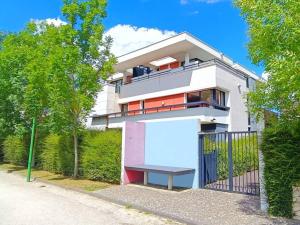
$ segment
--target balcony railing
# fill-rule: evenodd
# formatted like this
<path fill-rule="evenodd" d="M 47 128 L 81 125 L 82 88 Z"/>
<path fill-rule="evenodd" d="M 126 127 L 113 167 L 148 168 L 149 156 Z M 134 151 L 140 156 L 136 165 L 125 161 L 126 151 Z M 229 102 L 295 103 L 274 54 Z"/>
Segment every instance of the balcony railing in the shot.
<path fill-rule="evenodd" d="M 186 66 L 182 66 L 175 69 L 164 70 L 159 72 L 152 72 L 148 74 L 143 75 L 138 77 L 132 78 L 131 81 L 127 82 L 126 82 L 122 85 L 125 85 L 136 82 L 149 79 L 152 78 L 163 76 L 169 74 L 176 72 L 184 71 L 189 70 L 190 70 L 204 66 L 209 64 L 213 61 L 209 61 L 205 62 L 200 62 L 191 64 Z"/>
<path fill-rule="evenodd" d="M 133 116 L 145 114 L 149 114 L 154 113 L 171 111 L 187 109 L 191 108 L 204 107 L 208 108 L 209 107 L 220 110 L 227 111 L 231 108 L 224 106 L 222 106 L 217 104 L 213 104 L 206 101 L 200 101 L 198 102 L 188 103 L 169 105 L 157 107 L 146 108 L 144 109 L 132 110 L 121 112 L 113 113 L 102 115 L 94 115 L 91 117 L 96 118 L 116 118 L 129 116 Z"/>
<path fill-rule="evenodd" d="M 192 63 L 186 66 L 182 66 L 174 69 L 164 70 L 165 71 L 152 72 L 148 74 L 143 75 L 138 77 L 133 78 L 128 82 L 123 83 L 123 85 L 127 85 L 136 82 L 153 78 L 163 76 L 169 74 L 175 73 L 183 71 L 187 71 L 200 68 L 207 67 L 207 66 L 216 64 L 221 65 L 233 71 L 243 75 L 243 73 L 242 72 L 235 69 L 229 65 L 222 61 L 218 59 L 214 59 L 203 62 L 200 62 L 200 61 Z"/>

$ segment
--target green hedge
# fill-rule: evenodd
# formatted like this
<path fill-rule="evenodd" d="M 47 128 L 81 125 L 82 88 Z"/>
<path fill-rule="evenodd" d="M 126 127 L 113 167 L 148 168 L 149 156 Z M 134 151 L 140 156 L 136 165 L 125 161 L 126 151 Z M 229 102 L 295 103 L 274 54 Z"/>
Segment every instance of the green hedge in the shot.
<path fill-rule="evenodd" d="M 79 143 L 80 162 L 79 163 L 79 175 L 92 180 L 97 180 L 105 182 L 116 183 L 120 183 L 121 163 L 121 158 L 122 132 L 118 129 L 110 129 L 112 130 L 100 131 L 85 131 L 80 138 Z M 40 134 L 36 144 L 35 163 L 38 167 L 44 170 L 65 175 L 73 175 L 74 163 L 73 142 L 71 137 L 54 134 L 50 134 L 46 136 L 44 134 Z M 20 165 L 26 165 L 27 161 L 28 137 L 21 138 L 13 136 L 9 136 L 5 140 L 3 145 L 5 161 Z"/>
<path fill-rule="evenodd" d="M 0 162 L 3 162 L 4 158 L 3 145 L 4 139 L 1 139 L 0 137 Z"/>
<path fill-rule="evenodd" d="M 49 134 L 44 140 L 42 147 L 43 148 L 40 157 L 41 162 L 40 163 L 42 169 L 52 172 L 57 173 L 61 173 L 65 175 L 73 175 L 74 158 L 72 140 L 71 138 L 65 136 L 61 136 L 54 134 Z"/>
<path fill-rule="evenodd" d="M 114 183 L 120 183 L 121 163 L 121 152 L 122 138 L 122 134 L 121 130 L 117 129 L 111 129 L 113 130 L 101 131 L 88 131 L 83 135 L 83 139 L 81 147 L 82 153 L 81 161 L 81 165 L 83 170 L 83 175 L 87 178 L 92 180 L 96 180 Z"/>
<path fill-rule="evenodd" d="M 3 147 L 4 161 L 18 165 L 26 165 L 27 162 L 28 152 L 26 148 L 26 144 L 24 140 L 24 138 L 21 138 L 17 136 L 8 136 L 4 141 L 3 143 Z"/>
<path fill-rule="evenodd" d="M 269 205 L 269 212 L 271 215 L 291 218 L 293 215 L 293 203 L 292 188 L 293 184 L 300 180 L 300 123 L 296 124 L 291 124 L 288 126 L 283 126 L 277 125 L 266 129 L 263 135 L 262 150 L 264 155 L 265 165 L 265 174 L 266 188 Z"/>

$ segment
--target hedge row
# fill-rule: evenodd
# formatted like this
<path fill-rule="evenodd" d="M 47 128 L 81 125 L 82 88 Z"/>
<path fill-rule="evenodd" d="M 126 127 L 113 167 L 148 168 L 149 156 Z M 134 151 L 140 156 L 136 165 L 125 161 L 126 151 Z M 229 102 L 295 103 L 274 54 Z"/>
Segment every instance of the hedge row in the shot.
<path fill-rule="evenodd" d="M 268 128 L 264 132 L 263 137 L 262 150 L 264 155 L 265 165 L 265 174 L 266 188 L 269 205 L 269 212 L 271 215 L 291 218 L 293 215 L 293 205 L 292 186 L 300 180 L 300 123 L 286 127 L 278 125 Z"/>
<path fill-rule="evenodd" d="M 79 145 L 80 159 L 79 174 L 87 179 L 103 181 L 103 182 L 118 183 L 120 182 L 121 156 L 121 146 L 122 139 L 121 134 L 121 130 L 115 129 L 103 131 L 85 131 L 80 138 Z M 74 158 L 72 138 L 66 136 L 54 134 L 50 134 L 46 136 L 41 136 L 35 150 L 35 164 L 39 168 L 48 171 L 65 175 L 72 175 L 74 166 Z M 26 165 L 28 154 L 28 147 L 27 142 L 23 139 L 16 136 L 10 136 L 5 139 L 3 145 L 4 161 L 19 165 Z"/>

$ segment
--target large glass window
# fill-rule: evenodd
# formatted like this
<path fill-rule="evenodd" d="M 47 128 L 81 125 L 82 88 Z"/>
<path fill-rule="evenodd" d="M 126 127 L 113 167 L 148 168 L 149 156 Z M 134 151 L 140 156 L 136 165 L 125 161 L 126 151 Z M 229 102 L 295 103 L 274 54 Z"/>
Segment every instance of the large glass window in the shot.
<path fill-rule="evenodd" d="M 223 106 L 225 106 L 225 92 L 217 90 L 216 89 L 215 102 L 217 104 Z"/>
<path fill-rule="evenodd" d="M 192 103 L 197 102 L 204 101 L 218 105 L 223 106 L 225 106 L 225 92 L 215 89 L 210 89 L 208 90 L 199 91 L 195 92 L 187 93 L 187 103 Z M 198 107 L 191 105 L 193 106 L 189 106 L 189 108 L 192 107 Z"/>
<path fill-rule="evenodd" d="M 188 103 L 195 102 L 199 102 L 200 100 L 200 92 L 190 92 L 192 93 L 188 93 L 187 96 L 187 101 Z"/>
<path fill-rule="evenodd" d="M 193 103 L 201 101 L 200 97 L 200 93 L 199 91 L 197 92 L 192 92 L 187 94 L 187 103 Z M 188 105 L 187 108 L 191 108 L 198 107 L 197 105 Z"/>
<path fill-rule="evenodd" d="M 201 91 L 201 101 L 204 101 L 211 102 L 211 90 L 203 90 L 205 91 Z"/>

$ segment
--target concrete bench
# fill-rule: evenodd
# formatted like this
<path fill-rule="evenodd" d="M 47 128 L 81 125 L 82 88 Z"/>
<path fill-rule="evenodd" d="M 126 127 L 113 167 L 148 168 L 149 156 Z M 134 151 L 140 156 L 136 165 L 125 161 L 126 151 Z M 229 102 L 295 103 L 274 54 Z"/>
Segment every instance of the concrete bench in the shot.
<path fill-rule="evenodd" d="M 140 171 L 144 172 L 144 185 L 147 185 L 148 183 L 148 173 L 150 172 L 154 173 L 167 174 L 168 176 L 168 189 L 171 190 L 172 190 L 173 186 L 173 176 L 178 175 L 183 175 L 193 173 L 195 170 L 196 169 L 177 167 L 162 166 L 150 165 L 134 165 L 130 166 L 125 166 L 126 171 L 127 170 L 136 171 Z"/>

